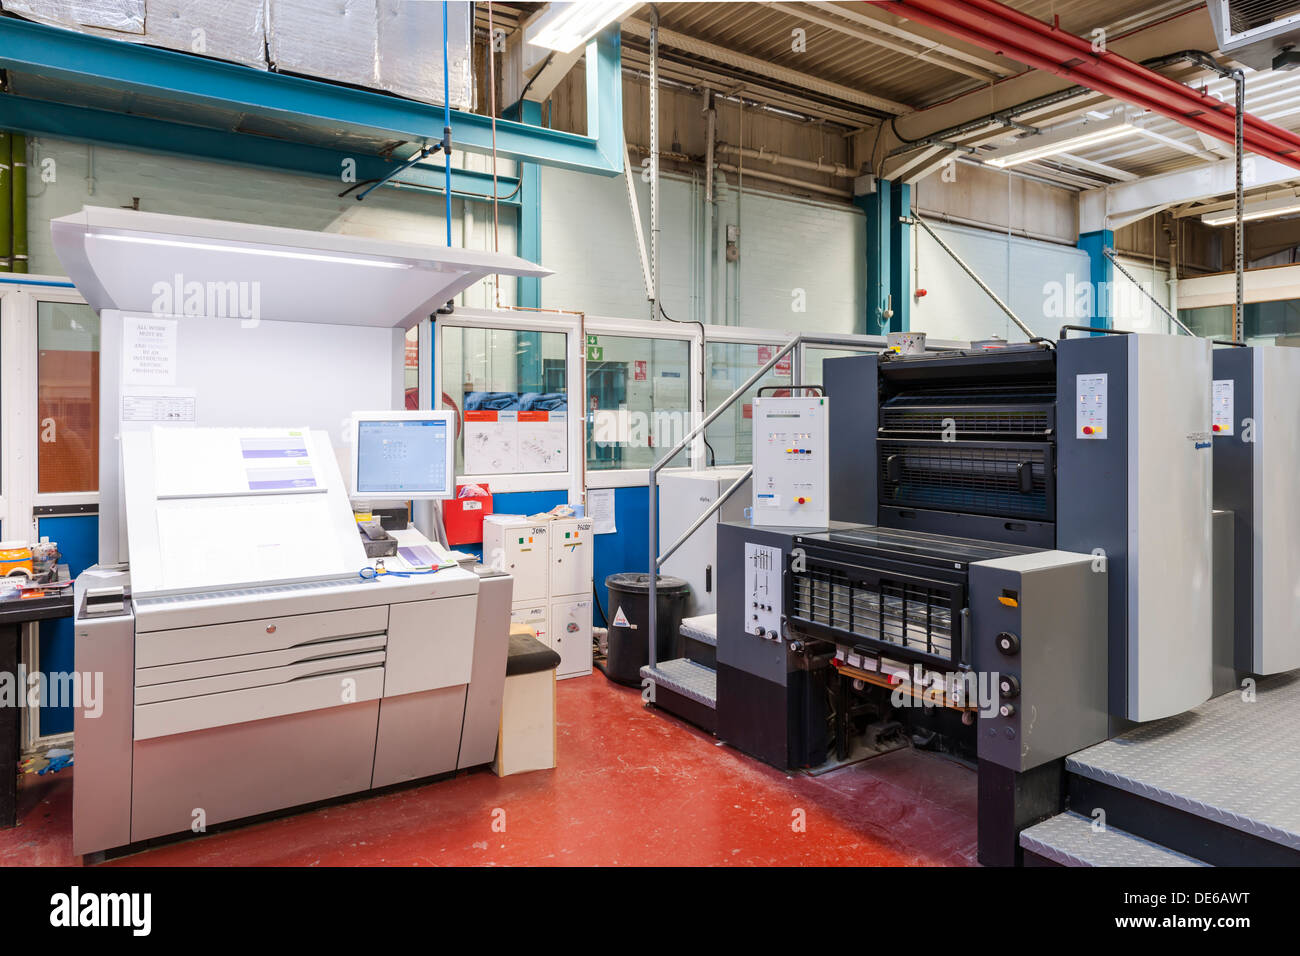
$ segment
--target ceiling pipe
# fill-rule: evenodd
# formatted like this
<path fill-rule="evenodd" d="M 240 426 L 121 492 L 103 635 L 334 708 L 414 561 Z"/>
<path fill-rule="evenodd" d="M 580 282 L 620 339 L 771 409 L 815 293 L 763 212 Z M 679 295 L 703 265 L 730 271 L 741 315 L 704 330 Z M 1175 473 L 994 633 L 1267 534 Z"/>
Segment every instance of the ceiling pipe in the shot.
<path fill-rule="evenodd" d="M 715 148 L 720 152 L 768 162 L 774 165 L 781 165 L 818 172 L 841 178 L 856 179 L 857 173 L 848 167 L 838 163 L 824 163 L 819 160 L 807 160 L 788 156 L 768 150 L 737 146 L 719 142 Z"/>
<path fill-rule="evenodd" d="M 874 5 L 1044 71 L 1069 78 L 1100 93 L 1172 119 L 1216 139 L 1235 145 L 1238 137 L 1237 111 L 1222 101 L 1196 91 L 1114 53 L 1093 51 L 1090 43 L 990 0 L 870 0 Z M 1246 147 L 1258 154 L 1300 169 L 1300 136 L 1246 114 L 1241 117 L 1241 136 Z"/>

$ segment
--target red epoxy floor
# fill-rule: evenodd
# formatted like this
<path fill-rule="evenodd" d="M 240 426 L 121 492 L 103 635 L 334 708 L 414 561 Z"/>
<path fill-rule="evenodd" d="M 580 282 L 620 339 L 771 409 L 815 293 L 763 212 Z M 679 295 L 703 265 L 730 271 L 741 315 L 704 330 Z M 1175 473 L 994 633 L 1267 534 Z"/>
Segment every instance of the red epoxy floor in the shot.
<path fill-rule="evenodd" d="M 973 865 L 976 854 L 976 778 L 973 771 L 936 756 L 903 750 L 818 777 L 784 774 L 744 756 L 694 728 L 642 706 L 639 693 L 595 675 L 558 684 L 559 768 L 502 778 L 480 769 L 443 782 L 403 789 L 170 844 L 111 861 L 115 865 Z M 71 852 L 71 771 L 22 778 L 18 827 L 0 832 L 0 865 L 78 864 Z M 504 821 L 504 832 L 494 831 L 494 820 Z"/>

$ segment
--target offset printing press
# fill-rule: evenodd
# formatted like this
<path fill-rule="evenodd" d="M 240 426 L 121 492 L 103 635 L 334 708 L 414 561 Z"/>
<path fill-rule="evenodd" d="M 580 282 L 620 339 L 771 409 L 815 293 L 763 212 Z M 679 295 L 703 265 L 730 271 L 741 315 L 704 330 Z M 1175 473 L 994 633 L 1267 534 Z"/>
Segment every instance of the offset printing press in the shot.
<path fill-rule="evenodd" d="M 452 566 L 377 575 L 378 558 L 368 557 L 351 504 L 390 502 L 406 513 L 407 483 L 364 487 L 360 465 L 346 482 L 340 465 L 365 454 L 366 431 L 357 431 L 357 409 L 392 410 L 363 418 L 405 420 L 405 331 L 485 274 L 544 275 L 548 271 L 509 256 L 372 239 L 91 207 L 52 222 L 55 247 L 74 282 L 100 317 L 99 564 L 77 577 L 74 657 L 79 674 L 103 676 L 102 711 L 75 711 L 74 853 L 95 854 L 173 833 L 200 832 L 216 824 L 487 763 L 494 757 L 504 683 L 512 578 Z M 449 491 L 447 449 L 409 458 Z M 396 528 L 399 544 L 418 545 L 421 529 Z"/>
<path fill-rule="evenodd" d="M 890 736 L 978 761 L 980 782 L 980 857 L 988 863 L 1014 863 L 1018 830 L 1060 809 L 1063 758 L 1136 722 L 1180 713 L 1211 696 L 1211 568 L 1210 345 L 1205 340 L 1149 335 L 1112 335 L 954 352 L 833 358 L 824 364 L 830 415 L 830 528 L 785 529 L 726 523 L 719 532 L 718 734 L 736 747 L 782 767 L 815 766 L 829 753 L 848 759 L 855 735 L 873 747 L 888 747 Z M 782 621 L 775 633 L 752 613 L 765 566 L 780 568 L 780 604 L 759 616 Z"/>

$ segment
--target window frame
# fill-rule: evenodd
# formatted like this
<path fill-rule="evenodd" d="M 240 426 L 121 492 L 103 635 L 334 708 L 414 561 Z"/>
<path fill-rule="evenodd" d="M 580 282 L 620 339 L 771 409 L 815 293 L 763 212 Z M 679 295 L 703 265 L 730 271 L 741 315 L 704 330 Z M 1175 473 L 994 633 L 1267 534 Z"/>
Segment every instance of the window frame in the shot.
<path fill-rule="evenodd" d="M 57 509 L 57 513 L 98 515 L 99 492 L 38 493 L 40 443 L 38 436 L 38 324 L 39 304 L 44 301 L 88 305 L 66 277 L 33 274 L 4 276 L 0 281 L 0 413 L 3 423 L 0 433 L 0 512 L 5 537 L 36 538 L 39 517 L 44 509 Z M 39 736 L 39 722 L 29 708 L 20 709 L 20 741 L 23 752 L 40 747 L 66 745 L 72 738 L 71 732 Z M 30 673 L 40 669 L 38 624 L 30 623 L 23 628 L 23 658 Z"/>

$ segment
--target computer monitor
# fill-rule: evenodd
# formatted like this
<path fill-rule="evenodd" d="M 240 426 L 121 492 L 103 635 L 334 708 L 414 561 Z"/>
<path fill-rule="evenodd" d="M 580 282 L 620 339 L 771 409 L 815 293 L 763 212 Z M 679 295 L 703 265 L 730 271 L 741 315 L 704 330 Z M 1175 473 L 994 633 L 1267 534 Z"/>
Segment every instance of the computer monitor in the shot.
<path fill-rule="evenodd" d="M 378 411 L 374 412 L 353 412 L 351 437 L 353 447 L 352 498 L 371 501 L 451 498 L 454 492 L 454 413 L 449 411 Z"/>

